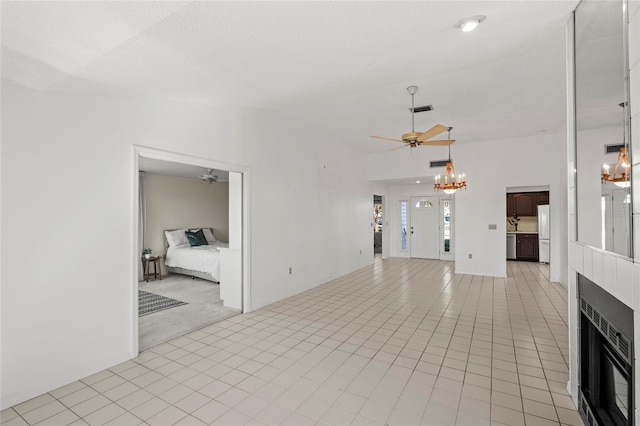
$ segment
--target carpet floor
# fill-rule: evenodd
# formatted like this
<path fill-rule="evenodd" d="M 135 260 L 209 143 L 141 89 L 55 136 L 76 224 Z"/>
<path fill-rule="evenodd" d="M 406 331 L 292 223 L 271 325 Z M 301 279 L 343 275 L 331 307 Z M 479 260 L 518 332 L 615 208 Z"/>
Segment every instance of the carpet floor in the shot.
<path fill-rule="evenodd" d="M 219 284 L 197 278 L 193 279 L 185 275 L 170 274 L 159 280 L 147 282 L 139 282 L 139 290 L 156 294 L 187 303 L 149 315 L 139 317 L 139 350 L 141 351 L 240 313 L 242 311 L 223 306 L 219 293 Z"/>

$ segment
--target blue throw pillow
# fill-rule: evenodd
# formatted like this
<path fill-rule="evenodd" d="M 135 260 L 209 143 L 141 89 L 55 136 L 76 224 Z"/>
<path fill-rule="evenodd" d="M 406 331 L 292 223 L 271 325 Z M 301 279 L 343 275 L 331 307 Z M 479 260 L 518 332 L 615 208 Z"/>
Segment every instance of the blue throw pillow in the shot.
<path fill-rule="evenodd" d="M 189 241 L 191 247 L 204 245 L 208 245 L 208 243 L 205 236 L 201 228 L 200 230 L 194 232 L 190 231 L 185 231 L 185 233 Z"/>

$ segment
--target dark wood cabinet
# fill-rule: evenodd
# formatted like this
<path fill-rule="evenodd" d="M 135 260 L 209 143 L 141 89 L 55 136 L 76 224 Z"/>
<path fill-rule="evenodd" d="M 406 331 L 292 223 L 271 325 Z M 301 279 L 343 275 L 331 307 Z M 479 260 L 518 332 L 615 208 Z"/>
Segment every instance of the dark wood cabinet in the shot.
<path fill-rule="evenodd" d="M 543 192 L 510 193 L 506 194 L 507 212 L 507 217 L 518 216 L 537 216 L 537 205 L 549 205 L 549 194 L 548 190 Z"/>
<path fill-rule="evenodd" d="M 515 214 L 514 199 L 514 194 L 510 193 L 512 194 L 507 194 L 506 198 L 507 206 L 507 217 L 511 217 Z"/>
<path fill-rule="evenodd" d="M 537 193 L 538 197 L 537 205 L 548 205 L 549 203 L 549 192 L 547 191 L 543 192 Z"/>
<path fill-rule="evenodd" d="M 538 261 L 539 257 L 538 236 L 537 234 L 516 234 L 516 256 L 517 260 L 521 260 Z"/>
<path fill-rule="evenodd" d="M 519 216 L 537 216 L 537 198 L 538 198 L 536 193 L 515 193 L 514 196 L 514 204 L 515 214 Z"/>

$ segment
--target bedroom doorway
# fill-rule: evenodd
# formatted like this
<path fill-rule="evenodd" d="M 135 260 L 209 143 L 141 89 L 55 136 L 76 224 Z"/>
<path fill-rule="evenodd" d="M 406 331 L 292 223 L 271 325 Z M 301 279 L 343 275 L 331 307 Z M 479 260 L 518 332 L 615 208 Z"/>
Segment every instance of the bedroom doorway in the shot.
<path fill-rule="evenodd" d="M 136 150 L 137 201 L 138 213 L 135 226 L 134 245 L 136 278 L 133 291 L 135 324 L 133 348 L 134 353 L 181 336 L 243 312 L 246 306 L 246 264 L 243 260 L 246 246 L 244 227 L 247 222 L 246 209 L 245 170 L 189 157 L 140 148 Z M 147 276 L 147 268 L 153 270 L 160 267 L 161 277 Z M 145 259 L 145 250 L 151 251 L 151 260 Z"/>

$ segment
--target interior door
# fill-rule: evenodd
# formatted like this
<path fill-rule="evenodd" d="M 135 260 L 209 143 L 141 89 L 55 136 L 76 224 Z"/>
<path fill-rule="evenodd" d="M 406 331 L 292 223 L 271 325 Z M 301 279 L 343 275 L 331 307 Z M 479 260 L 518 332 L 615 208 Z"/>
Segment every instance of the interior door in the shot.
<path fill-rule="evenodd" d="M 440 218 L 439 197 L 411 197 L 411 225 L 410 229 L 411 253 L 411 258 L 418 258 L 439 259 L 440 255 Z"/>
<path fill-rule="evenodd" d="M 612 242 L 612 250 L 617 253 L 628 253 L 630 245 L 629 214 L 630 199 L 626 197 L 630 190 L 626 189 L 613 189 L 611 199 L 612 207 L 610 210 L 611 216 L 611 233 L 613 241 Z"/>

